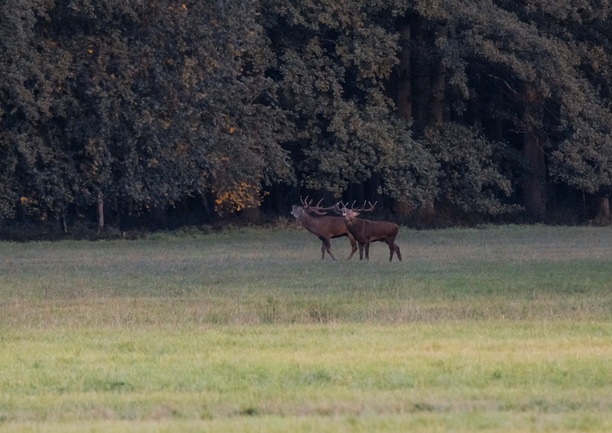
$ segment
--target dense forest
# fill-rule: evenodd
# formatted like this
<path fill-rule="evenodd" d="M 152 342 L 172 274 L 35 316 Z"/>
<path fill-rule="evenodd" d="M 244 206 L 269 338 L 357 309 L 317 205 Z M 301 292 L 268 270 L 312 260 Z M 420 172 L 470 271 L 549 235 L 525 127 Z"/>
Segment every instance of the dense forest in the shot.
<path fill-rule="evenodd" d="M 83 222 L 98 227 L 163 227 L 206 222 L 236 214 L 289 216 L 288 210 L 302 195 L 349 200 L 374 200 L 398 222 L 430 226 L 489 221 L 566 223 L 609 222 L 612 179 L 612 10 L 608 0 L 210 0 L 0 0 L 0 226 L 51 224 L 61 232 Z"/>

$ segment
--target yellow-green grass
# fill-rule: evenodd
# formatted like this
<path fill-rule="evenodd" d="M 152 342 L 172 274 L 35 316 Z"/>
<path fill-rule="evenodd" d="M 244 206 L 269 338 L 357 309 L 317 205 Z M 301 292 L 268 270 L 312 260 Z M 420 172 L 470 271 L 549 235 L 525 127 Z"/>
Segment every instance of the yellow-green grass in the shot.
<path fill-rule="evenodd" d="M 612 432 L 612 230 L 599 228 L 501 227 L 477 230 L 401 231 L 399 242 L 405 261 L 388 263 L 386 245 L 376 245 L 370 253 L 371 262 L 320 261 L 320 241 L 303 231 L 253 229 L 201 236 L 158 235 L 147 240 L 127 241 L 0 244 L 0 431 L 31 432 L 111 431 L 234 432 L 400 432 L 508 432 Z M 337 256 L 349 255 L 348 240 L 334 240 L 333 248 Z"/>
<path fill-rule="evenodd" d="M 444 324 L 374 325 L 318 325 L 202 327 L 194 330 L 141 328 L 134 329 L 42 330 L 5 333 L 0 364 L 1 414 L 5 428 L 18 431 L 55 429 L 61 431 L 70 424 L 82 427 L 114 424 L 119 431 L 126 426 L 172 425 L 221 431 L 230 427 L 245 431 L 278 427 L 279 431 L 295 422 L 303 424 L 303 431 L 312 431 L 314 425 L 332 432 L 338 428 L 350 431 L 351 423 L 390 432 L 399 422 L 426 431 L 525 431 L 609 431 L 612 427 L 612 325 L 601 323 L 449 323 Z"/>

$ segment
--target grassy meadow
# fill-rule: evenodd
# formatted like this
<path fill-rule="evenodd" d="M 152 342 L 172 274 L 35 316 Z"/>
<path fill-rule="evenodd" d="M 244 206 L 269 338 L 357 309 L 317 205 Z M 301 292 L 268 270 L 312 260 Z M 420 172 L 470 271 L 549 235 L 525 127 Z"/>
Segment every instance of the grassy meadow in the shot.
<path fill-rule="evenodd" d="M 578 227 L 506 226 L 428 231 L 401 229 L 397 241 L 405 261 L 388 263 L 388 248 L 379 242 L 370 249 L 370 262 L 321 259 L 320 240 L 294 227 L 267 229 L 239 229 L 205 235 L 196 233 L 155 234 L 144 240 L 0 243 L 0 431 L 14 432 L 287 432 L 612 432 L 612 228 Z M 349 256 L 349 241 L 345 238 L 332 241 L 332 250 L 338 258 Z"/>

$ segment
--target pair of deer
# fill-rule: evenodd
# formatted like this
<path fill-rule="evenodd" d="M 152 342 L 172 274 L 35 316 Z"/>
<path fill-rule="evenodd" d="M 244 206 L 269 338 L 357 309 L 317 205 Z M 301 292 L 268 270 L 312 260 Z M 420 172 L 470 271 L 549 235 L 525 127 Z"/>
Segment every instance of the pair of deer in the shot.
<path fill-rule="evenodd" d="M 357 249 L 357 243 L 359 247 L 360 259 L 363 259 L 363 251 L 365 246 L 365 258 L 369 261 L 369 246 L 372 241 L 386 241 L 390 251 L 390 262 L 395 252 L 401 262 L 400 248 L 394 242 L 399 229 L 398 225 L 387 221 L 374 221 L 358 218 L 359 213 L 373 211 L 376 204 L 369 203 L 369 208 L 365 208 L 365 202 L 363 207 L 355 209 L 353 205 L 349 210 L 343 202 L 339 202 L 330 207 L 321 207 L 322 198 L 316 206 L 312 206 L 312 200 L 308 201 L 308 196 L 305 200 L 300 198 L 301 206 L 293 205 L 291 213 L 306 229 L 321 239 L 322 243 L 322 259 L 324 259 L 326 250 L 332 259 L 336 260 L 330 249 L 330 239 L 348 235 L 352 247 L 352 251 L 347 260 L 352 258 Z M 342 217 L 325 216 L 328 209 L 342 215 Z"/>

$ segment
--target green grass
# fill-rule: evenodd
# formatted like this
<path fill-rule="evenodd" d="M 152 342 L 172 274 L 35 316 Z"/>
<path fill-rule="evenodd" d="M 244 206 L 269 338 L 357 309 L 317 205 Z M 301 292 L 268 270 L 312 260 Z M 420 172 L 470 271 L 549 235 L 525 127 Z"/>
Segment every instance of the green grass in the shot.
<path fill-rule="evenodd" d="M 297 230 L 250 229 L 207 235 L 158 235 L 139 241 L 0 243 L 0 431 L 31 432 L 111 431 L 246 432 L 390 432 L 401 431 L 508 432 L 612 432 L 612 230 L 608 228 L 510 227 L 429 231 L 401 230 L 398 240 L 405 261 L 389 263 L 386 245 L 377 243 L 370 251 L 371 262 L 320 260 L 320 242 L 313 236 Z M 337 257 L 346 257 L 351 249 L 346 239 L 333 240 L 332 248 Z"/>

